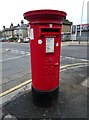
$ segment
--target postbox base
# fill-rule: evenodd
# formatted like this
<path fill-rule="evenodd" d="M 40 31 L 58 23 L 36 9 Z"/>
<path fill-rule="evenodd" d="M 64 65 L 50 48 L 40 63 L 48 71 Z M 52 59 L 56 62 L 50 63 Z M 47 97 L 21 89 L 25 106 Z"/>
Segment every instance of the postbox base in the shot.
<path fill-rule="evenodd" d="M 41 106 L 48 107 L 46 106 L 50 106 L 56 103 L 57 103 L 59 90 L 59 87 L 56 88 L 56 89 L 49 91 L 43 92 L 45 91 L 39 91 L 35 89 L 32 87 L 32 96 L 34 104 Z"/>

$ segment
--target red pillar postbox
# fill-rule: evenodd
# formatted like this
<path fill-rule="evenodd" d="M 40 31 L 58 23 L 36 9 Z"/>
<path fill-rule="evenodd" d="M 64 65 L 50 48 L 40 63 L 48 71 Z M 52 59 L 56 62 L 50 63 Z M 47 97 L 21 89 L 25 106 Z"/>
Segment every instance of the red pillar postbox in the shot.
<path fill-rule="evenodd" d="M 59 81 L 60 59 L 60 55 L 61 37 L 61 30 L 62 22 L 63 18 L 65 18 L 66 14 L 65 12 L 56 10 L 34 10 L 36 11 L 31 11 L 24 13 L 24 18 L 29 21 L 30 27 L 30 44 L 31 56 L 32 74 L 32 90 L 42 94 L 43 93 L 53 93 L 53 92 L 58 90 L 59 86 Z"/>

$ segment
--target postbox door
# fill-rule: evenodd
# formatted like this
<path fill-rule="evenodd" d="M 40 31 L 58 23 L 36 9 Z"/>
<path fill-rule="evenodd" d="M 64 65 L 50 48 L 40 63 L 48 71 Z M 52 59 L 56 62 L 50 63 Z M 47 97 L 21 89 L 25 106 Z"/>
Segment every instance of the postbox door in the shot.
<path fill-rule="evenodd" d="M 44 72 L 43 76 L 43 80 L 42 82 L 44 89 L 48 90 L 58 87 L 59 83 L 59 65 L 60 61 L 59 63 L 60 59 L 59 57 L 60 55 L 60 44 L 59 37 L 53 36 L 46 36 L 42 38 L 43 40 L 44 45 L 45 43 L 44 48 L 44 55 L 43 64 L 44 62 L 43 67 L 43 72 Z"/>

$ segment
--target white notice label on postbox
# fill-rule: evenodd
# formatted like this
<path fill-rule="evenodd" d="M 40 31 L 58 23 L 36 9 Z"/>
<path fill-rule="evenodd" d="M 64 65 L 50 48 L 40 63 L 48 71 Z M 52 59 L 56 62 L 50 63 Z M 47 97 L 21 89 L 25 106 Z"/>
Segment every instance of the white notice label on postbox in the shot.
<path fill-rule="evenodd" d="M 32 27 L 30 30 L 30 40 L 33 40 L 34 38 L 34 32 Z"/>
<path fill-rule="evenodd" d="M 54 38 L 46 38 L 46 53 L 53 53 L 54 51 Z"/>

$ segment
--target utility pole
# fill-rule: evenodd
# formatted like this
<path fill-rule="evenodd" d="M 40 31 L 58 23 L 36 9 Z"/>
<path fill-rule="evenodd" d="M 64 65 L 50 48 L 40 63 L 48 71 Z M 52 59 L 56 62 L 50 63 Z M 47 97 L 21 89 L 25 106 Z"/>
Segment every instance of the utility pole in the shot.
<path fill-rule="evenodd" d="M 87 29 L 88 27 L 87 32 L 87 44 L 89 41 L 89 30 L 88 32 L 89 28 L 89 13 L 88 15 L 89 7 L 89 0 L 87 3 Z"/>
<path fill-rule="evenodd" d="M 82 27 L 83 14 L 84 4 L 84 0 L 83 0 L 82 7 L 81 19 L 80 30 L 79 43 L 80 44 L 81 39 Z"/>

